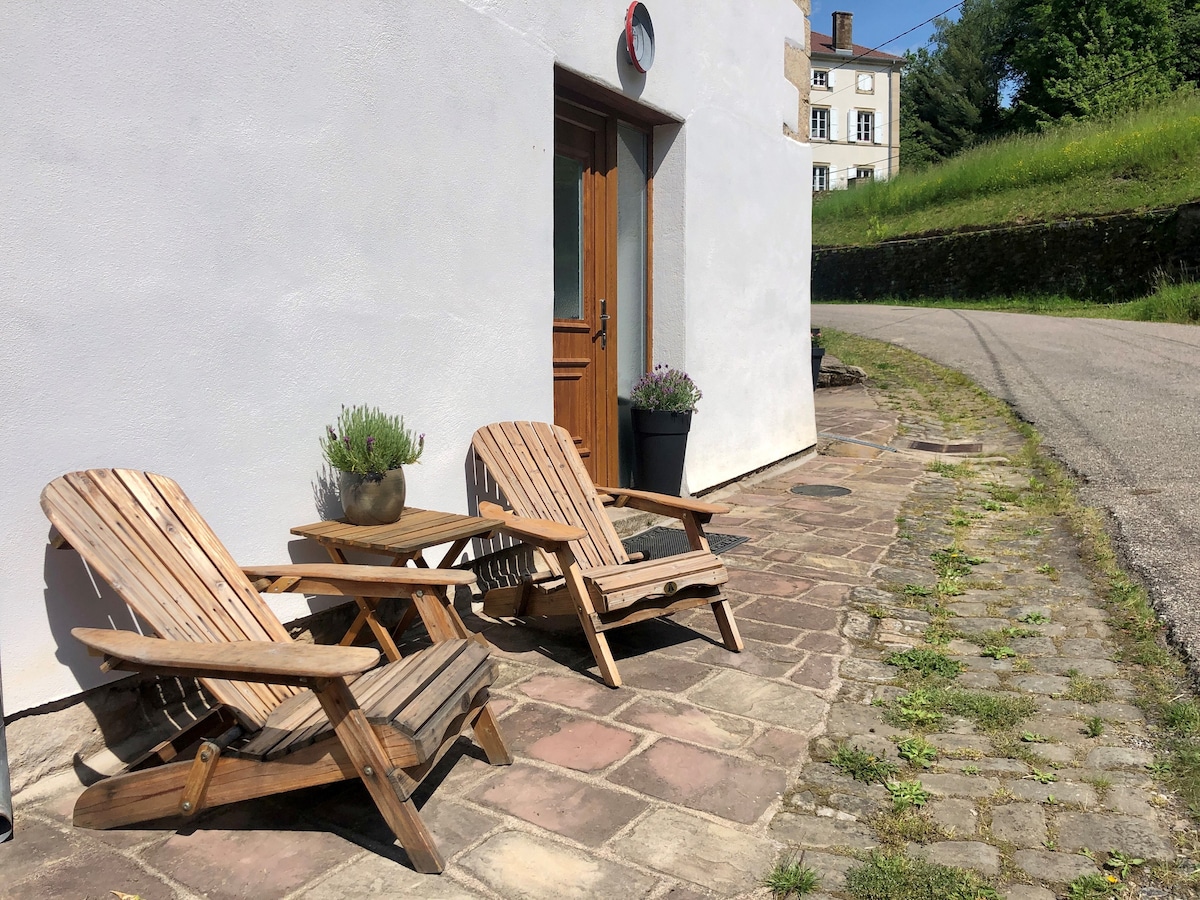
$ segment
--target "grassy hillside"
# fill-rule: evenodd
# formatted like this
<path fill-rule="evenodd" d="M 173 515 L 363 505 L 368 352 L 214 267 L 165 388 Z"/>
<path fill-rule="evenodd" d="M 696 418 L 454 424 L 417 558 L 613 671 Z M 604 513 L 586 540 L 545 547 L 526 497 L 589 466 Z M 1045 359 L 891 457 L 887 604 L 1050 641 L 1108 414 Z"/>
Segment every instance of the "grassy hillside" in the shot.
<path fill-rule="evenodd" d="M 897 236 L 1001 224 L 1051 221 L 1080 215 L 1166 207 L 1200 198 L 1200 96 L 1193 95 L 1107 123 L 1086 123 L 1057 129 L 1043 135 L 1011 138 L 991 143 L 919 173 L 902 173 L 891 180 L 848 191 L 832 192 L 813 206 L 814 244 L 824 246 L 872 243 Z"/>

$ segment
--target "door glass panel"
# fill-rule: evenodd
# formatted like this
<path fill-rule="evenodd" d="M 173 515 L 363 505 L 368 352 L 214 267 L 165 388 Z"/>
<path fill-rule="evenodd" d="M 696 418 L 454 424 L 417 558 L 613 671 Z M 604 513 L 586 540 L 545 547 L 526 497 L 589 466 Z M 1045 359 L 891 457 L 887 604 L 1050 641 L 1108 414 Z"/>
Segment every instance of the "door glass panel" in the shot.
<path fill-rule="evenodd" d="M 554 319 L 583 319 L 583 163 L 568 157 L 555 155 L 554 160 L 553 212 L 554 268 Z"/>
<path fill-rule="evenodd" d="M 647 222 L 648 134 L 622 123 L 618 126 L 617 147 L 618 203 L 617 216 L 617 299 L 616 322 L 619 468 L 620 486 L 629 486 L 632 449 L 632 431 L 628 398 L 634 382 L 645 372 L 646 350 Z"/>

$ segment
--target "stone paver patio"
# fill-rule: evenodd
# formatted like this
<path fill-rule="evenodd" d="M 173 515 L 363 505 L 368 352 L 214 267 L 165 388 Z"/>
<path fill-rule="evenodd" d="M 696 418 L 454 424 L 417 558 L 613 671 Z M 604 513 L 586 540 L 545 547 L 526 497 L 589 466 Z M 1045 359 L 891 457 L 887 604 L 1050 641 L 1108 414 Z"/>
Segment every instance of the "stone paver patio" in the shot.
<path fill-rule="evenodd" d="M 722 649 L 711 613 L 697 611 L 609 633 L 626 686 L 614 692 L 600 684 L 585 641 L 573 623 L 504 623 L 467 617 L 492 643 L 502 671 L 495 692 L 515 764 L 495 769 L 463 740 L 417 798 L 449 864 L 440 878 L 413 873 L 361 786 L 345 784 L 212 811 L 185 826 L 94 832 L 68 826 L 78 784 L 70 774 L 43 781 L 16 798 L 17 840 L 0 848 L 0 898 L 108 897 L 113 889 L 145 898 L 503 898 L 697 898 L 769 896 L 757 882 L 786 851 L 804 849 L 826 892 L 839 893 L 855 855 L 881 843 L 869 822 L 890 805 L 887 788 L 841 776 L 826 760 L 844 742 L 896 760 L 895 740 L 910 734 L 886 718 L 902 691 L 887 654 L 918 644 L 931 618 L 895 587 L 932 583 L 929 553 L 945 544 L 945 514 L 970 500 L 960 483 L 927 470 L 928 453 L 878 453 L 860 445 L 823 441 L 823 455 L 749 477 L 710 496 L 734 507 L 709 529 L 752 538 L 727 554 L 730 596 L 747 650 L 737 656 Z M 964 635 L 1011 626 L 1016 615 L 1041 610 L 1038 634 L 1012 638 L 1022 663 L 980 656 L 982 647 L 958 636 L 945 649 L 965 665 L 961 686 L 1034 697 L 1038 712 L 1020 727 L 1045 738 L 1020 760 L 996 751 L 993 736 L 952 717 L 928 738 L 941 755 L 919 778 L 933 797 L 927 808 L 939 837 L 912 851 L 1015 883 L 1010 898 L 1064 896 L 1064 883 L 1097 867 L 1078 849 L 1113 850 L 1171 860 L 1177 831 L 1189 828 L 1152 784 L 1140 712 L 1130 704 L 1101 613 L 1069 541 L 1054 530 L 1020 543 L 992 519 L 972 527 L 969 546 L 983 558 L 972 575 L 996 583 L 970 589 L 953 603 L 954 627 Z M 818 392 L 819 430 L 885 444 L 894 437 L 900 420 L 855 386 Z M 1102 678 L 1110 693 L 1087 704 L 1063 698 L 1081 678 Z M 789 490 L 802 483 L 842 485 L 852 493 L 838 498 L 804 497 Z M 1086 738 L 1080 724 L 1093 715 L 1109 725 L 1101 737 Z M 1054 580 L 1031 569 L 1043 558 L 1053 561 Z M 982 481 L 1012 479 L 998 463 Z M 1037 560 L 1014 567 L 1008 551 Z"/>

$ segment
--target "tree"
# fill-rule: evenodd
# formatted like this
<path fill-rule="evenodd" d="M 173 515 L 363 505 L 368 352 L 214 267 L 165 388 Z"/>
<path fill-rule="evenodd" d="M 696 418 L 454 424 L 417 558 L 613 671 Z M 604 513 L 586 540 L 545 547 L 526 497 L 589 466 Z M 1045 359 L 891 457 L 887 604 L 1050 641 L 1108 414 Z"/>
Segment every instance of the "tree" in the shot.
<path fill-rule="evenodd" d="M 1034 128 L 1065 119 L 1103 116 L 1133 108 L 1170 91 L 1180 79 L 1173 65 L 1178 47 L 1176 30 L 1171 18 L 1170 0 L 1008 0 L 1008 33 L 1005 50 L 1016 87 L 1014 121 L 1021 128 Z"/>
<path fill-rule="evenodd" d="M 1004 31 L 1003 11 L 998 0 L 966 0 L 956 21 L 941 18 L 936 21 L 932 52 L 923 48 L 909 54 L 901 91 L 901 165 L 923 163 L 952 156 L 1003 130 L 1005 123 L 1001 102 L 1001 91 L 1006 72 L 1005 61 L 1001 53 Z"/>

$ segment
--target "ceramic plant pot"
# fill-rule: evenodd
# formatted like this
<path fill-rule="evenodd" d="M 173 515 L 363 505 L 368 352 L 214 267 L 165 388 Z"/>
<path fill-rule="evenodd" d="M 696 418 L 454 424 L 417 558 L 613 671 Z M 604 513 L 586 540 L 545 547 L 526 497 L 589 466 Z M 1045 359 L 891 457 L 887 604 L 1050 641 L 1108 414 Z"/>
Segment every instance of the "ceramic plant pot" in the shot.
<path fill-rule="evenodd" d="M 818 385 L 822 363 L 826 351 L 824 347 L 811 347 L 812 361 L 812 381 L 814 390 Z"/>
<path fill-rule="evenodd" d="M 340 496 L 346 519 L 353 525 L 382 525 L 397 522 L 400 518 L 404 507 L 406 492 L 403 468 L 397 468 L 380 475 L 363 475 L 341 471 L 339 479 Z"/>
<path fill-rule="evenodd" d="M 635 489 L 680 496 L 687 441 L 692 412 L 679 412 L 633 408 L 631 414 L 634 443 L 633 480 Z"/>

